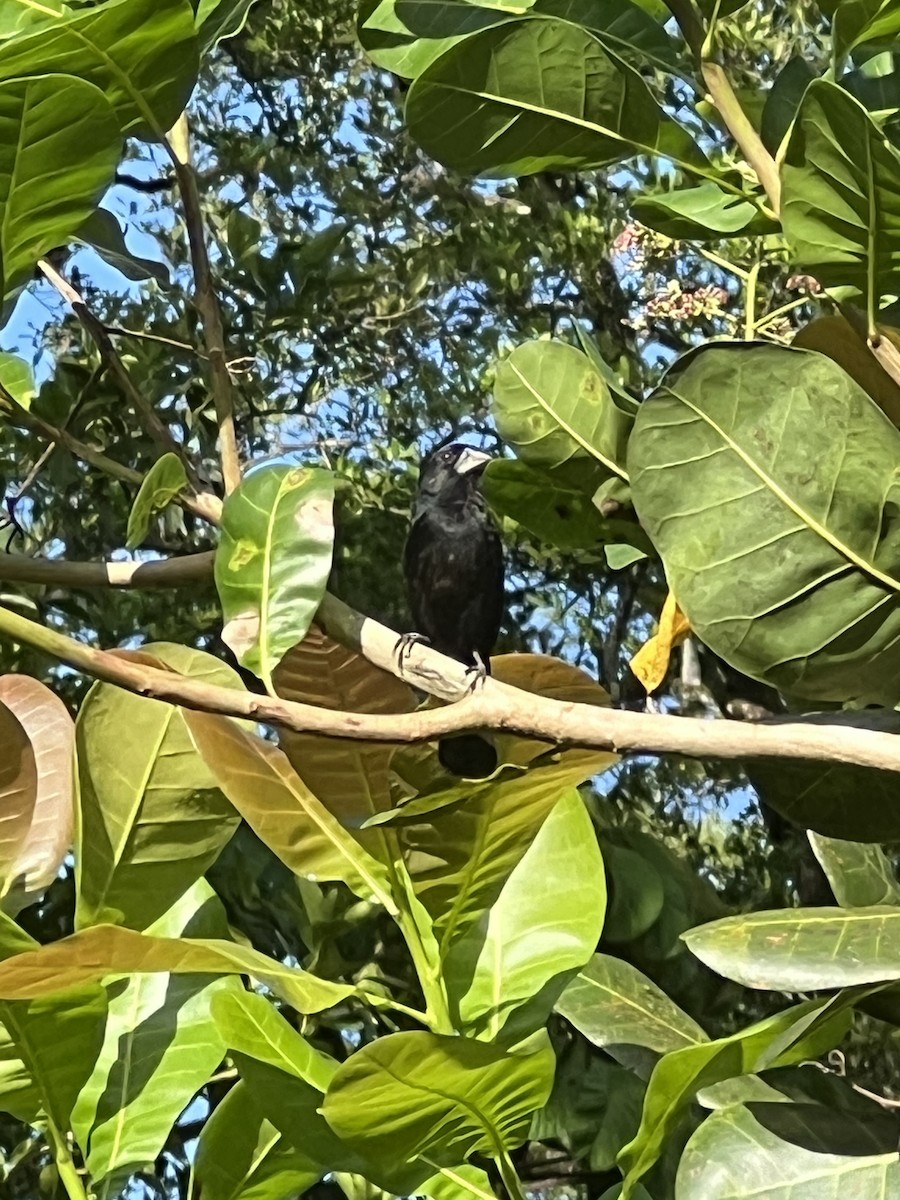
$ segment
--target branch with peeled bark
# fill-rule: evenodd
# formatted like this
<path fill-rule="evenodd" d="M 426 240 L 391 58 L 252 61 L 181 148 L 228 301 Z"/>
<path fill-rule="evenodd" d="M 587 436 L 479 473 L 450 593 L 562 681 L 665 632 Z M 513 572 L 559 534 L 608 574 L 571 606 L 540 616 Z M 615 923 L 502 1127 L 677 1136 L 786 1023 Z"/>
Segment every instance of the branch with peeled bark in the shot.
<path fill-rule="evenodd" d="M 759 725 L 622 711 L 550 699 L 488 679 L 472 693 L 467 693 L 469 680 L 462 665 L 422 645 L 413 646 L 401 668 L 396 651 L 397 633 L 354 611 L 332 596 L 326 596 L 316 618 L 330 636 L 363 654 L 372 664 L 401 676 L 428 693 L 455 702 L 444 708 L 393 715 L 342 712 L 209 684 L 108 651 L 93 648 L 0 607 L 0 636 L 31 646 L 88 675 L 138 694 L 196 710 L 260 721 L 281 728 L 338 739 L 407 744 L 434 740 L 447 734 L 491 730 L 512 733 L 558 745 L 631 753 L 670 753 L 688 757 L 738 760 L 757 757 L 813 760 L 862 766 L 900 773 L 900 736 L 862 729 L 806 724 Z"/>

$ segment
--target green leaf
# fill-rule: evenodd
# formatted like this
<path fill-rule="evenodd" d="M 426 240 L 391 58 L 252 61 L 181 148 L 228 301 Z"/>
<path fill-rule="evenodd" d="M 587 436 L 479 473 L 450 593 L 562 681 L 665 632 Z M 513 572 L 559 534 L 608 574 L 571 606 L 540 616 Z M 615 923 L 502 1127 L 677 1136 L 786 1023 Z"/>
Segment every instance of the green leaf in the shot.
<path fill-rule="evenodd" d="M 281 750 L 261 738 L 245 733 L 230 719 L 186 710 L 184 715 L 195 746 L 229 800 L 262 841 L 296 874 L 317 880 L 341 880 L 357 894 L 378 901 L 391 913 L 397 912 L 391 893 L 391 877 L 387 867 L 366 851 L 306 787 Z"/>
<path fill-rule="evenodd" d="M 210 50 L 222 40 L 233 37 L 242 31 L 246 23 L 250 9 L 257 0 L 201 0 L 197 6 L 195 18 L 200 46 L 205 51 Z"/>
<path fill-rule="evenodd" d="M 251 974 L 302 1013 L 321 1012 L 355 994 L 355 987 L 322 980 L 300 969 L 286 967 L 258 952 L 221 939 L 156 937 L 115 926 L 96 926 L 37 949 L 19 953 L 0 963 L 0 999 L 31 999 L 117 974 L 168 972 L 175 974 L 219 975 Z"/>
<path fill-rule="evenodd" d="M 101 257 L 129 280 L 138 281 L 152 278 L 163 288 L 170 283 L 168 268 L 160 262 L 134 255 L 128 250 L 121 226 L 113 214 L 102 208 L 97 208 L 79 229 L 73 240 L 93 248 Z"/>
<path fill-rule="evenodd" d="M 226 1048 L 210 1014 L 211 1000 L 229 989 L 242 990 L 238 980 L 158 973 L 140 974 L 108 987 L 109 1008 L 103 1045 L 91 1075 L 80 1092 L 72 1114 L 72 1124 L 93 1180 L 106 1180 L 108 1190 L 122 1186 L 130 1173 L 158 1157 L 175 1121 L 223 1059 Z M 208 884 L 201 880 L 152 929 L 159 936 L 227 936 L 228 928 L 224 911 Z"/>
<path fill-rule="evenodd" d="M 565 20 L 598 34 L 620 54 L 639 63 L 649 60 L 664 69 L 678 71 L 679 63 L 676 45 L 660 24 L 630 0 L 608 0 L 602 7 L 585 0 L 535 0 L 508 8 L 496 3 L 461 3 L 457 0 L 365 0 L 360 10 L 357 29 L 362 46 L 377 65 L 407 78 L 415 78 L 442 54 L 471 35 L 510 21 L 519 21 L 524 11 L 529 18 L 553 17 Z"/>
<path fill-rule="evenodd" d="M 802 1039 L 791 1043 L 772 1061 L 768 1055 L 772 1042 L 793 1027 L 798 1018 L 809 1014 L 816 1015 L 828 1006 L 829 1001 L 812 1001 L 777 1014 L 733 1035 L 667 1053 L 656 1063 L 645 1094 L 641 1125 L 636 1136 L 621 1152 L 618 1161 L 626 1177 L 623 1195 L 654 1165 L 693 1097 L 699 1090 L 728 1079 L 757 1072 L 764 1066 L 781 1066 L 815 1057 L 839 1043 L 849 1028 L 849 1012 L 840 1010 Z"/>
<path fill-rule="evenodd" d="M 29 3 L 29 0 L 18 0 L 17 3 L 8 3 L 0 8 L 0 38 L 4 39 L 19 36 L 36 26 L 54 20 L 54 14 L 61 14 L 63 10 L 63 0 L 41 0 L 40 5 Z"/>
<path fill-rule="evenodd" d="M 36 261 L 49 250 L 72 238 L 113 180 L 123 142 L 108 100 L 95 85 L 68 75 L 44 73 L 40 78 L 5 80 L 0 83 L 0 286 L 4 300 L 31 278 Z M 0 43 L 0 71 L 6 48 Z"/>
<path fill-rule="evenodd" d="M 545 170 L 604 166 L 643 153 L 662 155 L 687 170 L 703 174 L 713 170 L 688 133 L 662 112 L 639 74 L 587 32 L 561 20 L 516 21 L 480 32 L 451 47 L 416 78 L 407 97 L 406 118 L 411 135 L 428 155 L 460 172 L 498 177 L 533 174 Z"/>
<path fill-rule="evenodd" d="M 804 58 L 797 57 L 792 59 L 782 68 L 766 96 L 761 122 L 760 136 L 771 155 L 776 155 L 795 118 L 807 87 L 815 77 L 813 69 Z"/>
<path fill-rule="evenodd" d="M 645 193 L 637 197 L 632 206 L 632 212 L 641 223 L 670 237 L 702 241 L 717 241 L 724 237 L 774 232 L 775 226 L 759 212 L 757 204 L 724 191 L 711 181 L 695 187 L 662 193 Z"/>
<path fill-rule="evenodd" d="M 304 1081 L 321 1093 L 325 1092 L 338 1066 L 336 1061 L 315 1048 L 289 1025 L 270 1002 L 261 996 L 242 991 L 221 993 L 214 998 L 212 1005 L 213 1018 L 226 1046 L 233 1051 L 275 1067 Z"/>
<path fill-rule="evenodd" d="M 153 515 L 167 506 L 188 486 L 188 480 L 182 461 L 175 453 L 169 452 L 156 461 L 144 478 L 129 515 L 126 539 L 126 548 L 133 549 L 140 545 L 147 536 Z"/>
<path fill-rule="evenodd" d="M 677 1200 L 711 1200 L 711 1196 L 742 1200 L 763 1196 L 768 1200 L 821 1200 L 826 1196 L 853 1198 L 883 1197 L 888 1200 L 900 1195 L 900 1172 L 894 1132 L 893 1145 L 869 1146 L 876 1140 L 868 1123 L 812 1105 L 767 1104 L 723 1109 L 707 1118 L 688 1141 L 677 1171 Z M 785 1117 L 793 1118 L 792 1127 L 785 1128 Z"/>
<path fill-rule="evenodd" d="M 799 759 L 754 758 L 743 762 L 747 776 L 762 800 L 792 822 L 827 836 L 865 842 L 894 840 L 900 836 L 900 808 L 896 803 L 896 780 L 893 772 L 845 764 Z M 892 709 L 867 709 L 802 715 L 791 714 L 774 719 L 771 723 L 793 722 L 847 728 L 871 729 L 900 735 L 900 714 Z M 847 803 L 847 796 L 855 797 L 852 805 Z"/>
<path fill-rule="evenodd" d="M 27 827 L 10 864 L 3 906 L 6 911 L 16 912 L 39 897 L 56 879 L 60 867 L 71 846 L 74 806 L 73 756 L 75 727 L 66 705 L 46 686 L 26 675 L 10 674 L 0 676 L 0 703 L 15 716 L 18 725 L 28 738 L 35 769 L 35 790 Z M 4 748 L 8 767 L 16 742 L 8 727 L 4 732 Z M 21 762 L 27 775 L 29 754 L 25 753 Z M 4 830 L 9 823 L 11 812 L 4 823 Z"/>
<path fill-rule="evenodd" d="M 610 476 L 628 477 L 625 470 L 626 447 L 634 418 L 615 404 L 605 382 L 585 354 L 564 342 L 537 340 L 520 345 L 497 366 L 494 393 L 493 413 L 500 435 L 524 462 L 543 470 L 564 467 L 580 472 L 581 481 L 597 483 Z"/>
<path fill-rule="evenodd" d="M 604 930 L 605 941 L 615 944 L 629 943 L 641 936 L 654 925 L 662 912 L 666 897 L 663 881 L 652 863 L 636 851 L 607 840 L 604 846 L 604 860 L 610 884 L 610 903 Z"/>
<path fill-rule="evenodd" d="M 516 1042 L 543 1027 L 560 993 L 575 973 L 588 962 L 599 940 L 606 906 L 606 891 L 603 862 L 589 815 L 578 791 L 572 788 L 557 801 L 522 858 L 513 869 L 489 910 L 450 945 L 443 970 L 452 1006 L 457 1008 L 462 1032 L 490 1041 Z"/>
<path fill-rule="evenodd" d="M 5 352 L 0 352 L 0 386 L 24 411 L 29 411 L 37 392 L 32 369 L 28 364 L 15 355 Z"/>
<path fill-rule="evenodd" d="M 900 905 L 900 887 L 891 861 L 878 845 L 832 839 L 812 832 L 808 836 L 813 851 L 828 879 L 836 900 L 843 908 L 866 907 L 881 905 Z"/>
<path fill-rule="evenodd" d="M 161 141 L 183 111 L 194 85 L 199 67 L 193 11 L 188 0 L 105 0 L 100 6 L 76 12 L 65 10 L 30 34 L 0 44 L 0 78 L 7 80 L 37 72 L 66 74 L 99 87 L 116 114 L 119 133 Z M 66 139 L 67 160 L 83 162 L 86 148 L 98 141 L 96 132 L 78 133 L 73 126 L 74 114 L 62 100 L 56 108 Z M 67 175 L 66 192 L 71 192 L 71 177 Z"/>
<path fill-rule="evenodd" d="M 846 910 L 826 907 L 755 913 L 726 918 L 698 927 L 683 936 L 691 952 L 715 972 L 753 988 L 792 992 L 805 992 L 900 980 L 900 909 L 886 905 Z"/>
<path fill-rule="evenodd" d="M 240 822 L 192 744 L 182 709 L 99 682 L 92 687 L 79 712 L 76 734 L 79 780 L 79 819 L 76 831 L 76 927 L 115 922 L 141 929 L 163 914 L 209 868 Z M 171 642 L 147 645 L 141 652 L 189 677 L 243 690 L 238 674 L 212 656 Z"/>
<path fill-rule="evenodd" d="M 215 1109 L 201 1131 L 194 1163 L 194 1173 L 205 1200 L 291 1200 L 305 1191 L 322 1176 L 319 1167 L 299 1153 L 263 1114 L 251 1091 L 243 1081 L 239 1081 Z"/>
<path fill-rule="evenodd" d="M 215 578 L 226 623 L 223 636 L 242 664 L 255 673 L 273 690 L 272 673 L 285 653 L 304 637 L 323 597 L 332 563 L 334 482 L 331 473 L 323 469 L 275 466 L 253 471 L 224 502 L 220 539 L 215 562 Z"/>
<path fill-rule="evenodd" d="M 883 50 L 894 51 L 900 30 L 900 4 L 895 0 L 842 0 L 835 12 L 832 27 L 833 55 L 837 68 L 836 74 L 840 75 L 842 66 L 855 49 L 864 45 L 868 54 Z"/>
<path fill-rule="evenodd" d="M 511 1054 L 495 1047 L 460 1037 L 447 1037 L 424 1032 L 407 1032 L 382 1037 L 351 1056 L 337 1071 L 326 1095 L 323 1113 L 334 1131 L 352 1147 L 376 1163 L 388 1166 L 421 1156 L 436 1165 L 454 1166 L 478 1151 L 492 1156 L 519 1145 L 527 1138 L 531 1114 L 546 1102 L 551 1088 L 555 1059 L 548 1041 L 535 1053 Z"/>
<path fill-rule="evenodd" d="M 797 696 L 891 704 L 900 697 L 900 492 L 896 469 L 900 456 L 900 435 L 863 390 L 841 368 L 823 356 L 780 346 L 717 345 L 686 357 L 639 412 L 628 452 L 634 502 L 642 524 L 662 557 L 669 584 L 698 637 L 734 667 Z M 785 444 L 795 448 L 789 456 L 780 452 Z"/>
<path fill-rule="evenodd" d="M 900 157 L 862 105 L 836 84 L 817 79 L 807 87 L 789 142 L 782 172 L 782 222 L 793 260 L 811 273 L 826 287 L 852 286 L 865 296 L 868 311 L 873 317 L 882 294 L 896 292 L 896 276 L 900 266 L 900 237 L 889 215 L 900 184 Z"/>
<path fill-rule="evenodd" d="M 490 507 L 502 516 L 513 520 L 543 542 L 561 549 L 598 549 L 610 535 L 613 522 L 604 521 L 586 493 L 564 479 L 555 478 L 550 472 L 538 471 L 522 461 L 496 459 L 489 463 L 482 477 L 482 489 Z M 627 528 L 626 522 L 619 522 L 620 527 Z"/>
<path fill-rule="evenodd" d="M 663 1053 L 706 1042 L 707 1036 L 701 1027 L 645 976 L 628 962 L 602 954 L 595 954 L 585 968 L 567 986 L 555 1006 L 558 1012 L 595 1045 L 601 1048 L 610 1045 L 637 1045 Z"/>

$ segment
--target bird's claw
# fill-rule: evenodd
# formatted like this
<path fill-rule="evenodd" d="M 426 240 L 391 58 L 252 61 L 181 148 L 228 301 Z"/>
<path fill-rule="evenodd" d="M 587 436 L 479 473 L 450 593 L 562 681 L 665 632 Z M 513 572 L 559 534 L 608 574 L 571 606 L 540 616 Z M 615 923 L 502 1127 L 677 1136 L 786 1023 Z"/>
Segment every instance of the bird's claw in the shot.
<path fill-rule="evenodd" d="M 473 693 L 477 688 L 483 684 L 488 674 L 488 670 L 480 654 L 476 649 L 473 653 L 474 665 L 467 667 L 465 672 L 467 681 L 466 692 L 467 695 Z"/>
<path fill-rule="evenodd" d="M 397 656 L 398 662 L 398 666 L 402 668 L 406 659 L 408 659 L 413 647 L 418 644 L 427 645 L 431 644 L 429 638 L 414 632 L 409 632 L 400 636 L 394 646 L 394 652 Z"/>

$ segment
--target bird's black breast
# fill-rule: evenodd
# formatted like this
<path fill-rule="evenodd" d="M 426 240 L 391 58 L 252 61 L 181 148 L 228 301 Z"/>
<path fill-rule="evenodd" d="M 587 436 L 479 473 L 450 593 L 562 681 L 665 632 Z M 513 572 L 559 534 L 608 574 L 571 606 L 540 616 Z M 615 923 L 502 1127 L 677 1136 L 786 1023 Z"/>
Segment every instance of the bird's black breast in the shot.
<path fill-rule="evenodd" d="M 416 631 L 427 637 L 436 649 L 466 663 L 473 663 L 475 650 L 486 665 L 498 635 L 503 613 L 503 554 L 499 535 L 483 503 L 474 499 L 463 506 L 444 507 L 435 505 L 419 512 L 412 525 L 405 549 L 404 564 L 411 611 Z"/>

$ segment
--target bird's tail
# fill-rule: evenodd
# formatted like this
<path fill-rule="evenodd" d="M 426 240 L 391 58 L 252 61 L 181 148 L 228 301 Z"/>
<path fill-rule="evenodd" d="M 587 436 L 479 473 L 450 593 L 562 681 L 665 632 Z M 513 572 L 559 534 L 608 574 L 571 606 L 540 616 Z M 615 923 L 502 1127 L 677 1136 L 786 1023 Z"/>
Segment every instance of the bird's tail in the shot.
<path fill-rule="evenodd" d="M 465 778 L 480 779 L 490 776 L 498 766 L 498 754 L 492 743 L 480 735 L 471 733 L 466 733 L 440 739 L 438 747 L 438 759 L 444 769 L 455 775 Z"/>

